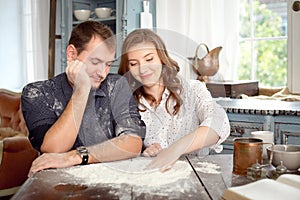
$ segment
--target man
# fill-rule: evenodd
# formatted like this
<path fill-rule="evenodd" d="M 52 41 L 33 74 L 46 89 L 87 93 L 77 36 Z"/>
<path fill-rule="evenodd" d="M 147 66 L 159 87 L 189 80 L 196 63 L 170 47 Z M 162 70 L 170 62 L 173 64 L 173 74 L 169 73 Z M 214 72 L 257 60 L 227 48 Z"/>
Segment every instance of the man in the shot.
<path fill-rule="evenodd" d="M 66 52 L 67 64 L 66 73 L 60 74 L 49 80 L 32 83 L 24 87 L 21 100 L 23 113 L 29 132 L 29 138 L 33 146 L 43 154 L 32 163 L 30 174 L 46 168 L 59 168 L 82 164 L 120 160 L 138 156 L 142 148 L 142 139 L 145 135 L 145 124 L 141 119 L 137 109 L 137 105 L 125 78 L 115 74 L 109 74 L 110 67 L 114 61 L 116 42 L 113 32 L 106 26 L 100 23 L 92 21 L 85 21 L 73 29 Z"/>

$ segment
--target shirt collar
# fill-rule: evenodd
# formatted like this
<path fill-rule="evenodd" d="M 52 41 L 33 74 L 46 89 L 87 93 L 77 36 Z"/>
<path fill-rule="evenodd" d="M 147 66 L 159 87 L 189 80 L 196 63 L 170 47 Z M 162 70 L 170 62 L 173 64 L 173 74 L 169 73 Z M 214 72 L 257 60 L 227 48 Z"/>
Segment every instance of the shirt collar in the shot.
<path fill-rule="evenodd" d="M 165 103 L 167 99 L 170 94 L 170 92 L 166 87 L 162 95 L 162 99 L 160 103 L 162 104 L 166 104 Z M 141 98 L 141 100 L 140 98 L 142 104 L 145 105 L 146 108 L 148 109 L 152 109 L 152 108 L 149 103 L 148 103 L 144 97 L 143 95 Z"/>
<path fill-rule="evenodd" d="M 96 89 L 95 93 L 95 97 L 105 97 L 106 95 L 102 89 L 101 88 L 97 88 L 99 89 Z"/>
<path fill-rule="evenodd" d="M 108 85 L 107 80 L 107 76 L 106 78 L 103 82 L 102 80 L 100 87 L 96 89 L 95 93 L 95 97 L 103 97 L 107 96 L 105 92 L 104 93 L 105 89 L 106 87 L 107 89 L 107 83 Z"/>

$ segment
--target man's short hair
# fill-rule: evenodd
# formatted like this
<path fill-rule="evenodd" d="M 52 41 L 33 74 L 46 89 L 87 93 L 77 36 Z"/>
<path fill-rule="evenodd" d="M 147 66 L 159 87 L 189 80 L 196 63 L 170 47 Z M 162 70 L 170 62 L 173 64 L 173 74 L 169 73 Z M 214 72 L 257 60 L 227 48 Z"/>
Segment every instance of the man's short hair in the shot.
<path fill-rule="evenodd" d="M 85 49 L 92 38 L 97 36 L 103 39 L 107 46 L 112 49 L 115 50 L 117 44 L 115 36 L 112 30 L 108 26 L 96 21 L 86 21 L 77 25 L 72 31 L 71 36 L 69 41 L 69 45 L 72 44 L 74 45 L 79 55 Z"/>

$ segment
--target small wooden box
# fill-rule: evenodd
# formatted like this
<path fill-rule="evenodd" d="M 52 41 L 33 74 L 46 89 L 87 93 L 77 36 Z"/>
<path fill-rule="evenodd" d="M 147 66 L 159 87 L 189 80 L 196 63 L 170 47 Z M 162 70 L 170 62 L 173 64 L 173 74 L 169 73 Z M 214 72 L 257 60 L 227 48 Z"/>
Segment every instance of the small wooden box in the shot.
<path fill-rule="evenodd" d="M 206 85 L 208 89 L 211 93 L 212 97 L 224 97 L 237 98 L 239 95 L 244 94 L 250 96 L 254 96 L 258 95 L 258 90 L 259 92 L 258 85 L 258 81 L 250 81 L 246 80 L 248 81 L 229 81 L 217 82 L 213 82 L 211 81 L 206 83 Z"/>

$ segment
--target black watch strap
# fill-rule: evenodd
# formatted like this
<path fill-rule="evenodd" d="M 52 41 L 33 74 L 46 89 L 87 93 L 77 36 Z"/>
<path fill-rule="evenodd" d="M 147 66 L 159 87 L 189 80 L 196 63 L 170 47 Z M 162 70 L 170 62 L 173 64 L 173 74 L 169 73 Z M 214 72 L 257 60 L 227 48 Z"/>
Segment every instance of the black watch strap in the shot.
<path fill-rule="evenodd" d="M 78 147 L 76 149 L 78 154 L 81 156 L 82 160 L 81 165 L 85 165 L 88 164 L 89 154 L 89 152 L 87 148 L 83 146 Z"/>

